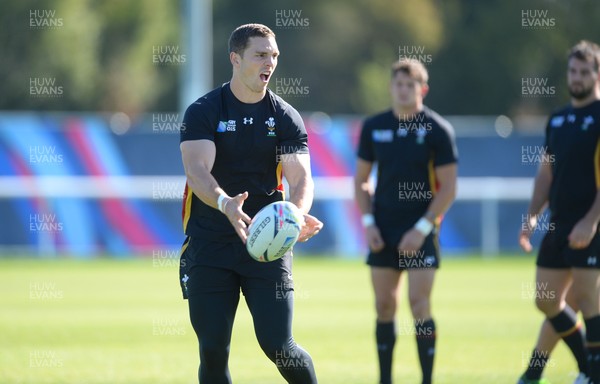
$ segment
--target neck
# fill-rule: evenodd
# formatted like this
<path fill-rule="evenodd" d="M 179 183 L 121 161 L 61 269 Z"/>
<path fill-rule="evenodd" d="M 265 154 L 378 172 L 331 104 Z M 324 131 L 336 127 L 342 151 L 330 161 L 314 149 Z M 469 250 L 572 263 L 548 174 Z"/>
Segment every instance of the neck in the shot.
<path fill-rule="evenodd" d="M 594 102 L 595 101 L 600 100 L 600 88 L 596 88 L 593 93 L 584 99 L 579 99 L 571 98 L 571 103 L 574 108 L 581 108 L 586 106 Z"/>
<path fill-rule="evenodd" d="M 397 117 L 401 119 L 406 119 L 406 118 L 417 114 L 422 111 L 423 107 L 423 103 L 417 103 L 417 104 L 410 106 L 394 106 L 393 108 L 393 112 L 396 116 Z"/>
<path fill-rule="evenodd" d="M 251 104 L 256 103 L 262 100 L 266 94 L 266 86 L 262 92 L 256 92 L 252 90 L 247 86 L 234 74 L 230 82 L 230 88 L 235 97 L 241 102 Z"/>

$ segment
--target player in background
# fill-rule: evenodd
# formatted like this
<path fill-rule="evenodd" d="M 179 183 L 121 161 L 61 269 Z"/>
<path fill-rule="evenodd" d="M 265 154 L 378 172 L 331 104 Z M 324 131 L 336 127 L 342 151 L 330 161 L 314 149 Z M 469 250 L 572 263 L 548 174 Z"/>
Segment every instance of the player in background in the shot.
<path fill-rule="evenodd" d="M 183 222 L 186 238 L 181 253 L 180 280 L 184 298 L 188 298 L 191 323 L 199 340 L 200 364 L 198 376 L 200 384 L 219 384 L 232 382 L 228 366 L 231 334 L 241 288 L 252 316 L 257 339 L 262 349 L 288 383 L 305 384 L 317 383 L 313 362 L 309 354 L 293 341 L 292 332 L 293 295 L 281 293 L 293 291 L 291 251 L 280 259 L 267 263 L 261 263 L 251 258 L 244 245 L 251 217 L 267 204 L 284 199 L 282 177 L 284 173 L 290 187 L 289 199 L 305 214 L 299 241 L 305 241 L 322 229 L 322 222 L 308 214 L 313 201 L 313 187 L 305 126 L 298 112 L 266 87 L 276 68 L 279 52 L 273 31 L 261 24 L 246 24 L 234 30 L 229 40 L 230 61 L 234 69 L 231 80 L 200 98 L 187 109 L 182 127 L 180 149 L 187 179 L 183 211 Z"/>
<path fill-rule="evenodd" d="M 376 338 L 379 362 L 380 384 L 392 383 L 392 370 L 393 352 L 396 339 L 395 315 L 402 272 L 406 269 L 408 276 L 408 293 L 414 324 L 423 384 L 431 384 L 435 350 L 436 334 L 430 306 L 430 299 L 435 273 L 439 265 L 438 231 L 441 218 L 455 198 L 457 170 L 457 155 L 453 129 L 449 123 L 422 103 L 428 91 L 428 72 L 420 62 L 413 60 L 402 60 L 393 64 L 390 88 L 392 109 L 365 119 L 360 138 L 355 181 L 355 197 L 362 214 L 362 220 L 370 250 L 367 261 L 370 268 L 377 317 L 376 326 Z M 377 165 L 377 184 L 374 193 L 369 188 L 369 176 L 375 164 Z"/>
<path fill-rule="evenodd" d="M 533 194 L 528 210 L 529 226 L 520 231 L 519 242 L 524 250 L 531 251 L 530 237 L 538 216 L 548 203 L 552 230 L 547 232 L 541 244 L 536 263 L 536 305 L 556 332 L 567 344 L 577 361 L 580 372 L 575 383 L 600 384 L 600 236 L 597 231 L 600 214 L 600 48 L 592 42 L 581 41 L 571 49 L 568 56 L 567 83 L 571 99 L 568 106 L 550 116 L 546 129 L 545 146 L 547 161 L 541 163 L 535 179 Z M 565 302 L 567 290 L 582 313 L 585 325 L 585 336 L 574 309 Z M 528 370 L 518 383 L 536 383 L 541 382 Z M 549 350 L 538 354 L 541 360 L 547 360 Z"/>

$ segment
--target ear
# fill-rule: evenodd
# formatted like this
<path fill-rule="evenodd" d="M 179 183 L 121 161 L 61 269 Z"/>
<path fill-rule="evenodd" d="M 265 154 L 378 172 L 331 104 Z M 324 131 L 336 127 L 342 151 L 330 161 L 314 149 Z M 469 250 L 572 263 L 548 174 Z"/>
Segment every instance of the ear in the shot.
<path fill-rule="evenodd" d="M 235 67 L 239 67 L 241 62 L 241 56 L 238 54 L 234 52 L 230 52 L 230 60 L 231 64 Z"/>
<path fill-rule="evenodd" d="M 425 98 L 429 91 L 429 87 L 427 83 L 421 85 L 421 97 L 424 98 Z"/>

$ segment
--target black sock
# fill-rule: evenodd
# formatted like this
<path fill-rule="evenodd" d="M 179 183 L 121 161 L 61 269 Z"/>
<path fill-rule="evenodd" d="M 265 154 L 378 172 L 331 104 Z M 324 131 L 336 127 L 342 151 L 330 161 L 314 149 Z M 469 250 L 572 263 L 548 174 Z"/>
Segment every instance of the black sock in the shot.
<path fill-rule="evenodd" d="M 419 322 L 415 321 L 416 338 L 419 358 L 421 366 L 423 379 L 422 384 L 431 384 L 432 380 L 433 363 L 434 361 L 436 336 L 435 329 L 435 324 L 432 318 L 423 322 Z"/>
<path fill-rule="evenodd" d="M 587 374 L 588 372 L 587 352 L 585 346 L 585 337 L 580 325 L 577 321 L 576 315 L 571 308 L 567 306 L 564 310 L 554 317 L 548 319 L 555 330 L 568 346 L 576 359 L 580 372 Z"/>
<path fill-rule="evenodd" d="M 528 367 L 525 373 L 525 378 L 529 380 L 537 380 L 541 379 L 542 374 L 547 362 L 549 358 L 549 351 L 541 351 L 537 349 L 534 349 L 531 356 Z"/>
<path fill-rule="evenodd" d="M 600 315 L 598 315 L 589 319 L 585 319 L 587 348 L 588 356 L 588 375 L 590 379 L 590 384 L 600 384 Z"/>
<path fill-rule="evenodd" d="M 376 329 L 376 338 L 379 361 L 380 375 L 380 384 L 391 384 L 392 380 L 392 369 L 393 351 L 396 339 L 395 322 L 383 323 L 377 322 Z"/>

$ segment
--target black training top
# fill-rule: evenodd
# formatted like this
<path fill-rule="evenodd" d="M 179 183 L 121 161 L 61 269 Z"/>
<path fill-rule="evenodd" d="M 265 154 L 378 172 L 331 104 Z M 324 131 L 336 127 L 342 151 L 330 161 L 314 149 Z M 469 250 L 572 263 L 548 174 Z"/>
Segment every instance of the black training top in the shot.
<path fill-rule="evenodd" d="M 282 167 L 281 154 L 308 153 L 306 128 L 298 112 L 281 98 L 268 90 L 266 95 L 260 102 L 252 104 L 243 103 L 234 96 L 227 82 L 197 100 L 187 108 L 181 129 L 180 141 L 197 140 L 209 140 L 214 142 L 216 147 L 216 157 L 211 173 L 221 188 L 231 197 L 248 190 L 249 196 L 243 206 L 244 212 L 252 217 L 263 207 L 271 202 L 283 200 Z M 219 211 L 205 204 L 193 192 L 186 183 L 182 213 L 184 231 L 188 236 L 202 237 L 217 241 L 235 241 L 239 240 L 226 216 Z"/>
<path fill-rule="evenodd" d="M 569 106 L 551 115 L 547 124 L 545 144 L 547 152 L 546 160 L 551 163 L 553 176 L 549 194 L 549 204 L 552 215 L 555 220 L 562 221 L 573 224 L 585 216 L 594 202 L 600 182 L 600 101 L 595 101 L 583 108 L 576 108 Z"/>
<path fill-rule="evenodd" d="M 431 109 L 424 107 L 422 111 L 415 115 L 402 120 L 395 116 L 391 110 L 372 116 L 365 121 L 362 130 L 358 150 L 358 157 L 369 162 L 377 163 L 377 182 L 374 199 L 374 214 L 378 226 L 405 227 L 414 225 L 415 221 L 425 213 L 438 187 L 434 171 L 435 167 L 457 162 L 457 150 L 455 144 L 453 128 L 447 121 Z"/>

